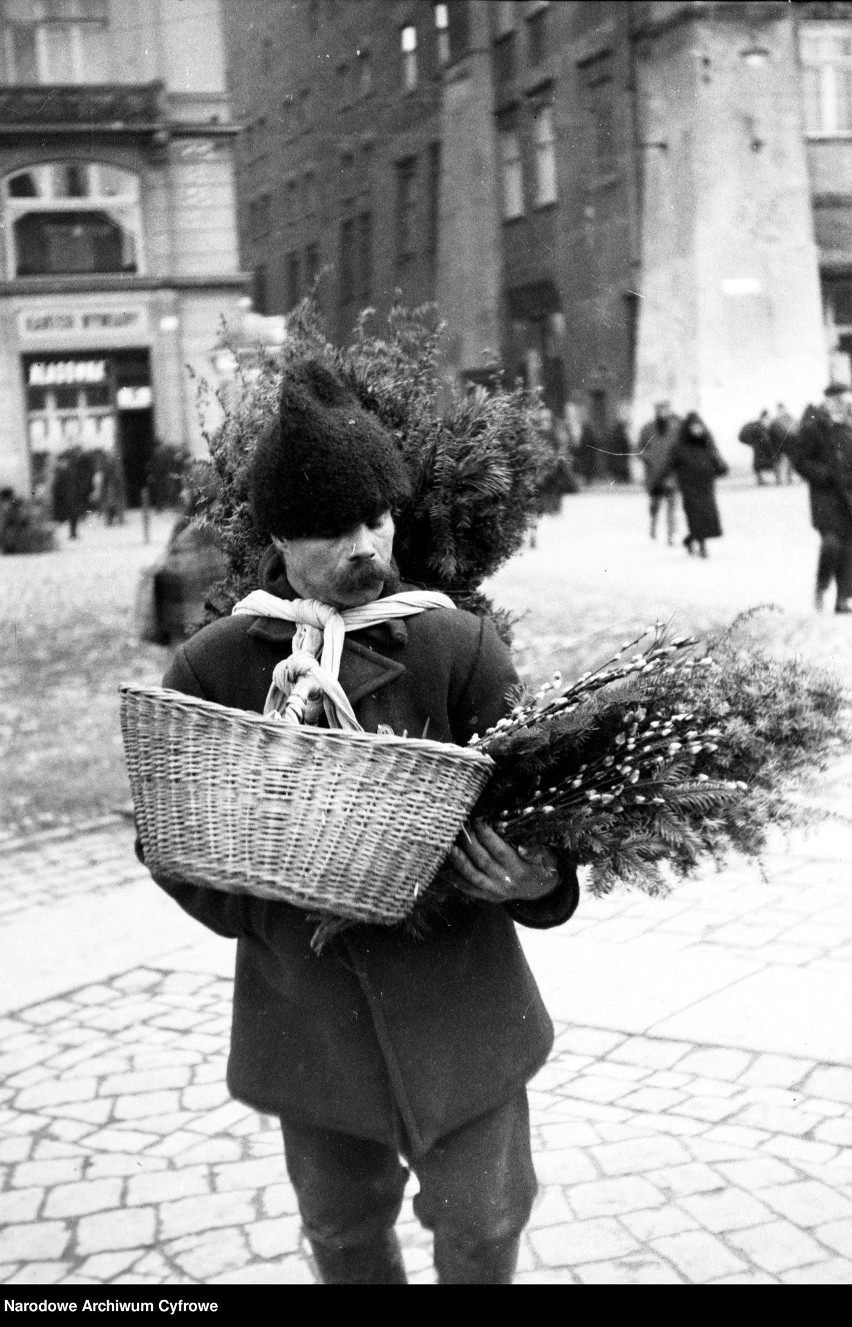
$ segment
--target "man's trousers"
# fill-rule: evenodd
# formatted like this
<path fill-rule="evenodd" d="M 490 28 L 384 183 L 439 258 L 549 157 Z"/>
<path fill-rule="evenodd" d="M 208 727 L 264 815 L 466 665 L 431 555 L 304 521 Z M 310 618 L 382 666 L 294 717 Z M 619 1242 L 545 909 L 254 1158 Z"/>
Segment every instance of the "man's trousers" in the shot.
<path fill-rule="evenodd" d="M 836 585 L 836 595 L 838 603 L 845 603 L 852 600 L 852 537 L 843 537 L 830 533 L 822 535 L 817 571 L 817 594 L 821 595 L 828 589 L 833 581 Z"/>
<path fill-rule="evenodd" d="M 439 1284 L 510 1284 L 516 1265 L 520 1235 L 528 1220 L 537 1188 L 530 1150 L 529 1118 L 526 1094 L 523 1090 L 502 1107 L 439 1139 L 425 1155 L 406 1159 L 419 1180 L 420 1190 L 414 1199 L 414 1210 L 421 1224 L 434 1233 L 434 1259 Z M 405 1284 L 406 1278 L 394 1229 L 409 1173 L 396 1147 L 328 1130 L 282 1121 L 287 1168 L 298 1198 L 303 1224 L 324 1284 Z"/>

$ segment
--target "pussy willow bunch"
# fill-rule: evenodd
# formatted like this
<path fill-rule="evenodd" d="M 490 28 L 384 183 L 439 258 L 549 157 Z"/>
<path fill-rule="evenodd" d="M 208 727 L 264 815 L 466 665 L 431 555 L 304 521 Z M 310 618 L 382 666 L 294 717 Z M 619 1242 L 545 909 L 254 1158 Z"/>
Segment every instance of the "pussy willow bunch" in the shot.
<path fill-rule="evenodd" d="M 655 892 L 665 888 L 664 865 L 683 877 L 709 857 L 721 863 L 732 849 L 759 858 L 770 824 L 791 824 L 803 818 L 787 797 L 782 772 L 821 767 L 837 736 L 844 697 L 840 686 L 811 666 L 734 649 L 726 638 L 718 641 L 718 650 L 699 654 L 695 637 L 670 635 L 660 622 L 568 686 L 557 673 L 535 695 L 520 697 L 508 716 L 471 744 L 493 758 L 497 768 L 475 812 L 518 847 L 546 845 L 575 864 L 591 866 L 590 888 L 603 893 L 619 880 Z"/>

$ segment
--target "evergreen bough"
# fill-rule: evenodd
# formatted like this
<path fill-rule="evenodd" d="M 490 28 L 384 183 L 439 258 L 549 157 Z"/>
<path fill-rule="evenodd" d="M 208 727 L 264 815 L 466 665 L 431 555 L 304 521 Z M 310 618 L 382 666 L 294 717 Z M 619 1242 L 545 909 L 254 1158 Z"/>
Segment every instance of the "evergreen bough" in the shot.
<path fill-rule="evenodd" d="M 398 304 L 391 311 L 381 335 L 374 329 L 375 311 L 365 309 L 358 321 L 352 342 L 341 348 L 328 341 L 313 302 L 305 300 L 291 319 L 284 348 L 248 368 L 238 367 L 236 384 L 213 393 L 221 409 L 221 423 L 205 433 L 211 460 L 195 463 L 191 477 L 197 516 L 216 530 L 229 562 L 229 575 L 210 597 L 216 614 L 223 614 L 258 584 L 258 562 L 269 541 L 254 525 L 249 499 L 249 469 L 257 441 L 276 413 L 282 375 L 296 359 L 315 358 L 339 374 L 396 440 L 411 475 L 411 496 L 397 516 L 396 558 L 403 581 L 443 591 L 462 607 L 478 613 L 492 613 L 505 637 L 509 633 L 507 616 L 494 611 L 478 587 L 519 549 L 540 511 L 540 493 L 551 457 L 542 436 L 539 397 L 526 389 L 505 390 L 496 371 L 494 390 L 475 387 L 466 392 L 450 388 L 441 374 L 441 327 L 429 305 L 410 310 Z M 198 384 L 202 408 L 210 404 L 211 387 Z"/>

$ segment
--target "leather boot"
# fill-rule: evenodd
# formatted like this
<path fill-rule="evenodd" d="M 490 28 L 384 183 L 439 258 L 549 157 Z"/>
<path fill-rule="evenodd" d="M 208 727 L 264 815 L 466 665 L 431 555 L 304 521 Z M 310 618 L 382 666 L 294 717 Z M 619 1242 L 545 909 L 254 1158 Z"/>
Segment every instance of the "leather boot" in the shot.
<path fill-rule="evenodd" d="M 312 1240 L 310 1242 L 316 1267 L 322 1284 L 408 1284 L 399 1243 L 395 1231 L 389 1231 L 366 1243 L 339 1248 Z"/>
<path fill-rule="evenodd" d="M 518 1258 L 520 1241 L 519 1237 L 511 1237 L 506 1239 L 493 1241 L 473 1249 L 461 1249 L 437 1238 L 435 1242 L 435 1263 L 438 1276 L 438 1284 L 470 1284 L 474 1285 L 511 1284 L 515 1273 Z"/>

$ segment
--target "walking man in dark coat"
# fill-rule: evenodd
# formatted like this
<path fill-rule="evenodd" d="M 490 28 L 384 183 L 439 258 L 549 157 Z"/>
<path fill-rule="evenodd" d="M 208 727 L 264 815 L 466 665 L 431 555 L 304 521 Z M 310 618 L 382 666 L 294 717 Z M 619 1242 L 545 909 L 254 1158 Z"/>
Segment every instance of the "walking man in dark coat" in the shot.
<path fill-rule="evenodd" d="M 776 442 L 768 410 L 763 410 L 757 420 L 753 420 L 745 424 L 738 435 L 739 441 L 753 450 L 753 467 L 759 487 L 765 484 L 765 474 L 770 473 L 774 474 L 777 485 L 781 483 L 780 463 L 782 454 L 781 446 Z"/>
<path fill-rule="evenodd" d="M 670 402 L 664 398 L 654 405 L 654 418 L 641 428 L 636 448 L 644 466 L 646 490 L 649 496 L 650 534 L 652 539 L 656 538 L 658 516 L 661 506 L 665 505 L 666 513 L 667 541 L 670 546 L 674 543 L 676 526 L 677 484 L 670 467 L 671 454 L 678 437 L 681 421 L 672 411 Z"/>
<path fill-rule="evenodd" d="M 576 903 L 576 872 L 547 851 L 522 856 L 488 828 L 477 824 L 451 853 L 444 871 L 453 896 L 418 939 L 403 927 L 353 924 L 315 954 L 310 943 L 317 919 L 291 904 L 161 878 L 157 881 L 189 913 L 219 934 L 238 939 L 228 1085 L 235 1098 L 281 1118 L 287 1167 L 323 1283 L 403 1283 L 406 1279 L 394 1228 L 410 1166 L 421 1183 L 414 1210 L 433 1236 L 439 1284 L 511 1283 L 520 1239 L 535 1195 L 525 1084 L 544 1063 L 552 1043 L 552 1027 L 516 936 L 515 923 L 546 928 L 567 919 Z M 342 384 L 319 365 L 307 364 L 287 372 L 277 421 L 259 444 L 253 464 L 253 505 L 256 521 L 273 538 L 259 571 L 262 589 L 284 600 L 314 599 L 340 611 L 379 600 L 400 590 L 393 552 L 394 512 L 408 483 L 393 440 Z M 383 729 L 463 744 L 503 716 L 515 674 L 509 654 L 489 620 L 441 607 L 346 634 L 338 679 L 365 731 Z M 179 649 L 164 685 L 225 705 L 262 712 L 275 665 L 292 654 L 294 622 L 242 612 L 206 627 Z"/>
<path fill-rule="evenodd" d="M 678 438 L 669 460 L 669 471 L 675 476 L 682 497 L 688 533 L 682 542 L 691 556 L 697 543 L 699 557 L 707 558 L 706 540 L 721 537 L 722 529 L 715 493 L 716 478 L 726 475 L 728 468 L 712 436 L 697 412 L 689 412 L 679 429 Z"/>
<path fill-rule="evenodd" d="M 811 520 L 821 539 L 816 578 L 815 605 L 818 611 L 823 610 L 825 594 L 833 582 L 836 587 L 835 613 L 852 613 L 852 392 L 842 384 L 832 384 L 826 389 L 824 405 L 806 409 L 801 422 L 793 458 L 795 468 L 809 484 Z"/>

